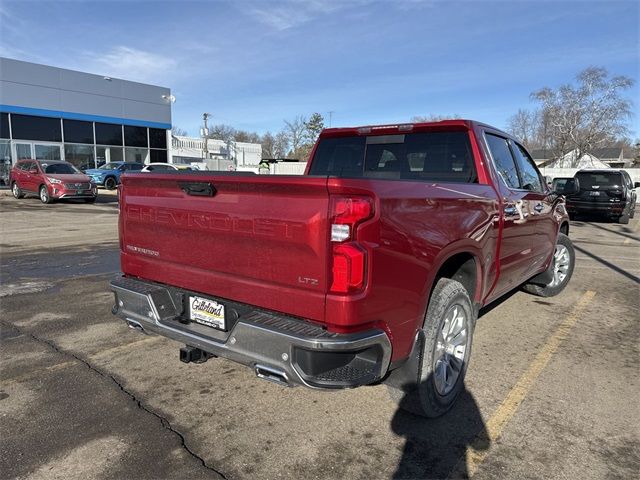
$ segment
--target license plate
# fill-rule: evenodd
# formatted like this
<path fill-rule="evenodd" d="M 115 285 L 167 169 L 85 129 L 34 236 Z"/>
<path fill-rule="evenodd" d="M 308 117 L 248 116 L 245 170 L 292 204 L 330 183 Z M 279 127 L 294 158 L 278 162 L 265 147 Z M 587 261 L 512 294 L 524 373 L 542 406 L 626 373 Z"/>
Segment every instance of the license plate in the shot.
<path fill-rule="evenodd" d="M 83 190 L 78 190 L 77 193 L 77 195 L 81 195 L 85 193 Z"/>
<path fill-rule="evenodd" d="M 592 196 L 600 196 L 600 193 L 602 192 L 596 191 L 591 191 L 590 194 Z"/>
<path fill-rule="evenodd" d="M 224 305 L 212 300 L 196 296 L 189 296 L 189 319 L 197 323 L 221 330 L 225 330 L 225 314 Z"/>

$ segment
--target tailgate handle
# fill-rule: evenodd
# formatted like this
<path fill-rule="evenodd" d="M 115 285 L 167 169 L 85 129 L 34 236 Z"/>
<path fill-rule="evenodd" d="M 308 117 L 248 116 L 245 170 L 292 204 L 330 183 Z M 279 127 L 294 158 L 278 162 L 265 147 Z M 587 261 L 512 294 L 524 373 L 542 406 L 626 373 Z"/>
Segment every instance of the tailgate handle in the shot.
<path fill-rule="evenodd" d="M 200 196 L 214 196 L 217 191 L 216 190 L 211 183 L 199 182 L 179 182 L 178 184 L 182 191 L 189 195 Z"/>

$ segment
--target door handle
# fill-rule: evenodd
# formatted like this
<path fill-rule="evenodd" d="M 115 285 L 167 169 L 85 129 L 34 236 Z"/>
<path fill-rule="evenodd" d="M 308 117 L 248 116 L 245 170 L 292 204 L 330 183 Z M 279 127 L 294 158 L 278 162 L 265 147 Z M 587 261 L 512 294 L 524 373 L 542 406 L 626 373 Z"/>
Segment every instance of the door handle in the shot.
<path fill-rule="evenodd" d="M 208 196 L 213 197 L 217 191 L 214 186 L 210 183 L 202 182 L 178 182 L 179 186 L 182 191 L 189 195 L 198 196 Z"/>
<path fill-rule="evenodd" d="M 539 203 L 534 206 L 534 210 L 539 213 L 542 211 L 544 207 L 542 203 Z"/>
<path fill-rule="evenodd" d="M 504 209 L 504 214 L 507 215 L 515 215 L 517 214 L 517 210 L 515 206 L 506 206 Z"/>

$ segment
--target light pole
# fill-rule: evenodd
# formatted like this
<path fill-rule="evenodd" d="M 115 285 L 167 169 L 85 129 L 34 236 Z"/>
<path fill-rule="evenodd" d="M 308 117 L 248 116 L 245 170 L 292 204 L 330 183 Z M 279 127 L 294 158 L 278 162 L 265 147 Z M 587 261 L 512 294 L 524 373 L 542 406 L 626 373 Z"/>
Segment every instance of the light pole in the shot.
<path fill-rule="evenodd" d="M 201 135 L 203 138 L 203 157 L 205 160 L 208 159 L 208 136 L 209 134 L 207 121 L 211 116 L 212 115 L 208 113 L 204 113 L 203 116 L 204 126 L 201 130 Z"/>

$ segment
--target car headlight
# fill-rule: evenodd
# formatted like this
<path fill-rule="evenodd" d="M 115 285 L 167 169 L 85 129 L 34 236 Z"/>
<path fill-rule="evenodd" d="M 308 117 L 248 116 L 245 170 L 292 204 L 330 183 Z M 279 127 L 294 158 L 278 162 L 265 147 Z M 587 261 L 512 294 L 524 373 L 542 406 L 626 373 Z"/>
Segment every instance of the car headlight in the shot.
<path fill-rule="evenodd" d="M 54 178 L 48 177 L 47 176 L 48 181 L 53 184 L 61 184 L 64 183 L 60 180 Z"/>

